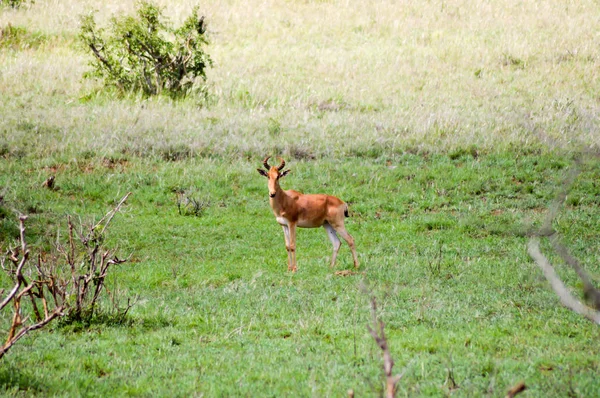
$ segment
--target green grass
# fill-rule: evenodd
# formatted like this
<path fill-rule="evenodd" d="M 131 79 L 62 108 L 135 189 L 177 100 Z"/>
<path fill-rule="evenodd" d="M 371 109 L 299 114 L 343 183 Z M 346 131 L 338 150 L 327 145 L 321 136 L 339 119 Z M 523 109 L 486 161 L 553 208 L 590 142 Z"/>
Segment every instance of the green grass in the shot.
<path fill-rule="evenodd" d="M 400 3 L 377 1 L 213 1 L 200 6 L 208 24 L 214 68 L 207 71 L 209 98 L 191 97 L 181 101 L 132 95 L 123 98 L 82 77 L 90 59 L 77 41 L 80 16 L 96 8 L 99 24 L 134 9 L 134 1 L 36 1 L 18 9 L 0 8 L 0 239 L 3 250 L 17 239 L 16 211 L 28 213 L 28 238 L 33 250 L 50 251 L 59 229 L 63 237 L 67 214 L 99 218 L 129 191 L 133 193 L 124 209 L 112 222 L 108 242 L 130 259 L 110 276 L 110 287 L 123 298 L 140 296 L 125 322 L 117 323 L 107 310 L 90 325 L 58 323 L 24 338 L 1 360 L 0 394 L 19 396 L 344 396 L 351 387 L 358 396 L 375 396 L 381 389 L 381 353 L 365 328 L 370 319 L 370 294 L 376 296 L 398 373 L 406 368 L 398 396 L 501 396 L 521 379 L 529 386 L 524 396 L 599 396 L 598 327 L 562 307 L 526 251 L 528 228 L 541 222 L 576 153 L 599 148 L 599 41 L 594 1 L 569 2 L 459 1 Z M 323 229 L 298 231 L 298 274 L 287 273 L 283 234 L 269 209 L 265 179 L 255 173 L 265 155 L 283 155 L 293 171 L 281 185 L 309 193 L 328 192 L 350 203 L 351 216 L 346 225 L 356 241 L 362 273 L 340 278 L 328 267 L 331 247 Z M 588 160 L 554 225 L 597 282 L 600 203 L 598 160 Z M 175 26 L 185 19 L 195 3 L 160 0 Z M 177 210 L 178 193 L 209 205 L 196 217 L 191 209 Z M 576 290 L 581 287 L 577 277 L 543 246 L 565 281 Z M 351 268 L 351 254 L 344 243 L 336 270 Z M 56 191 L 40 186 L 49 175 L 56 175 Z M 8 313 L 0 315 L 0 331 L 5 330 Z M 452 390 L 451 374 L 459 388 Z"/>
<path fill-rule="evenodd" d="M 167 163 L 161 158 L 126 158 L 115 166 L 109 162 L 51 162 L 56 172 L 57 191 L 42 190 L 47 159 L 26 164 L 2 162 L 2 185 L 12 187 L 13 196 L 4 200 L 38 208 L 31 224 L 52 225 L 52 229 L 37 230 L 38 245 L 50 236 L 65 213 L 100 214 L 129 190 L 133 193 L 123 213 L 114 220 L 109 243 L 118 245 L 122 254 L 132 253 L 131 261 L 119 267 L 110 283 L 125 296 L 141 295 L 126 324 L 118 325 L 99 321 L 88 327 L 54 326 L 50 332 L 38 332 L 21 341 L 5 358 L 0 380 L 5 394 L 74 395 L 194 395 L 221 396 L 260 395 L 341 396 L 350 387 L 363 397 L 380 390 L 381 354 L 365 328 L 369 320 L 369 292 L 377 297 L 397 370 L 408 369 L 400 384 L 399 395 L 443 395 L 449 392 L 449 370 L 460 387 L 453 396 L 503 395 L 508 387 L 523 379 L 533 396 L 598 395 L 598 327 L 563 308 L 525 251 L 527 222 L 538 223 L 570 165 L 569 157 L 558 155 L 421 156 L 409 154 L 371 159 L 289 162 L 292 173 L 281 184 L 308 192 L 328 191 L 350 202 L 352 216 L 346 225 L 357 241 L 362 274 L 338 278 L 328 266 L 331 247 L 322 229 L 298 231 L 298 274 L 287 273 L 282 233 L 269 208 L 265 181 L 254 170 L 261 162 L 196 158 Z M 583 198 L 563 211 L 556 225 L 589 271 L 597 276 L 598 204 L 598 165 L 588 163 L 571 195 Z M 178 215 L 175 190 L 190 191 L 212 203 L 200 217 Z M 344 244 L 336 269 L 351 269 L 351 254 Z M 560 266 L 559 271 L 571 285 L 578 286 L 575 274 Z"/>

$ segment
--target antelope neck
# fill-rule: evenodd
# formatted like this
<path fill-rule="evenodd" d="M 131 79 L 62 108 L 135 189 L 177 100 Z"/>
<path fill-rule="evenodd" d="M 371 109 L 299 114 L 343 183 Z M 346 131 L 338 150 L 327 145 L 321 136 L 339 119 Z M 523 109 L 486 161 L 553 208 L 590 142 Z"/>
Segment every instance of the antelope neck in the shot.
<path fill-rule="evenodd" d="M 270 203 L 273 210 L 276 215 L 283 215 L 284 211 L 284 207 L 287 207 L 285 202 L 288 202 L 288 196 L 281 188 L 277 182 L 276 188 L 276 192 L 275 197 L 270 197 Z"/>

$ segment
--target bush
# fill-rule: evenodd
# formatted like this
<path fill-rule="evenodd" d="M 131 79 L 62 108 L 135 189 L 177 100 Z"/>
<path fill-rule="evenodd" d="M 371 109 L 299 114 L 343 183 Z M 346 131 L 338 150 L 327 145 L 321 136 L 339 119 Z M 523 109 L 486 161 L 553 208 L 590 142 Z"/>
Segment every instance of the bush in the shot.
<path fill-rule="evenodd" d="M 204 49 L 207 44 L 204 17 L 198 17 L 198 10 L 196 6 L 180 28 L 174 29 L 164 19 L 160 8 L 148 2 L 143 1 L 138 4 L 137 16 L 112 17 L 109 32 L 97 27 L 93 13 L 81 18 L 82 24 L 80 38 L 94 57 L 90 64 L 94 69 L 85 76 L 102 79 L 105 86 L 114 87 L 123 92 L 133 92 L 141 90 L 146 95 L 153 95 L 165 93 L 173 97 L 185 96 L 193 87 L 198 77 L 206 81 L 205 68 L 212 65 L 211 59 Z"/>
<path fill-rule="evenodd" d="M 64 318 L 68 322 L 89 323 L 97 313 L 97 307 L 102 295 L 108 295 L 114 306 L 114 320 L 122 323 L 129 310 L 135 303 L 128 299 L 126 306 L 122 307 L 119 302 L 118 292 L 108 290 L 105 285 L 107 274 L 115 266 L 126 261 L 115 256 L 115 251 L 104 246 L 105 232 L 112 219 L 131 194 L 127 194 L 114 209 L 92 226 L 76 228 L 68 216 L 68 235 L 65 243 L 60 243 L 58 238 L 56 250 L 46 253 L 42 251 L 36 255 L 30 252 L 26 237 L 25 223 L 27 216 L 19 216 L 19 244 L 0 255 L 0 266 L 4 273 L 0 278 L 5 288 L 0 289 L 0 333 L 6 333 L 6 341 L 0 344 L 0 360 L 15 343 L 32 331 L 43 328 L 57 319 Z"/>

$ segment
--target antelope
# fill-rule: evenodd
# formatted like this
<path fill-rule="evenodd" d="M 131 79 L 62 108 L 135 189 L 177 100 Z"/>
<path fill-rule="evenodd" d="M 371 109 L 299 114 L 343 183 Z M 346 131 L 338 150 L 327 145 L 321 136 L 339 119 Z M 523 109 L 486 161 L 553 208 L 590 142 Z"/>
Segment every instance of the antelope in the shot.
<path fill-rule="evenodd" d="M 347 204 L 336 197 L 324 194 L 303 194 L 294 190 L 284 190 L 280 187 L 279 180 L 290 172 L 290 169 L 283 171 L 286 163 L 281 157 L 279 166 L 268 166 L 269 155 L 263 161 L 263 165 L 266 170 L 256 169 L 260 174 L 268 179 L 269 201 L 277 222 L 281 225 L 283 229 L 288 259 L 288 271 L 297 272 L 296 253 L 296 227 L 305 228 L 317 228 L 323 226 L 333 246 L 333 252 L 331 260 L 331 267 L 334 267 L 337 255 L 341 245 L 338 234 L 347 242 L 351 249 L 355 268 L 359 267 L 354 240 L 346 230 L 344 224 L 344 218 L 349 216 Z"/>

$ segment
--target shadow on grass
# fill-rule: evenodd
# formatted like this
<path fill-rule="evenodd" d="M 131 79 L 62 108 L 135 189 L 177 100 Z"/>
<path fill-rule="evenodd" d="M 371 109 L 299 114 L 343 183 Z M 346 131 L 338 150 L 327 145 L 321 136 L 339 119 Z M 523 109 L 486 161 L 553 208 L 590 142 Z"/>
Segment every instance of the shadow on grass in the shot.
<path fill-rule="evenodd" d="M 161 315 L 146 317 L 137 317 L 129 315 L 123 318 L 118 315 L 107 313 L 107 314 L 102 313 L 94 315 L 93 319 L 85 320 L 73 320 L 66 318 L 61 319 L 58 325 L 58 329 L 64 333 L 76 333 L 86 332 L 92 329 L 102 329 L 107 327 L 116 328 L 124 327 L 122 328 L 140 327 L 145 330 L 155 330 L 176 325 L 173 320 Z"/>

